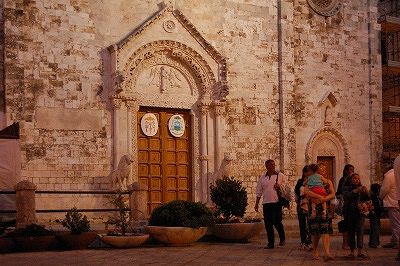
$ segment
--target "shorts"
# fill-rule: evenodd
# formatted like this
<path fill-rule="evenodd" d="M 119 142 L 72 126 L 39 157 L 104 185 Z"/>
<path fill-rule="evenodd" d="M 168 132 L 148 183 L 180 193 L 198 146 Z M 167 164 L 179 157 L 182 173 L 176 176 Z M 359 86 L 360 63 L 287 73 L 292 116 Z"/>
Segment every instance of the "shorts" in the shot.
<path fill-rule="evenodd" d="M 315 193 L 322 196 L 326 196 L 328 195 L 324 187 L 320 187 L 316 186 L 317 187 L 311 187 L 310 190 Z"/>

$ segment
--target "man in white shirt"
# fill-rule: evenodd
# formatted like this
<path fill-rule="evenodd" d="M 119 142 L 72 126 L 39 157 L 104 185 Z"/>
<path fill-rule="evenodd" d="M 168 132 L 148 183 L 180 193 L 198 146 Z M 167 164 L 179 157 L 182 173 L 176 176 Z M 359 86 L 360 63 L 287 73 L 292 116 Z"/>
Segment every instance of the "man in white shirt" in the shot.
<path fill-rule="evenodd" d="M 261 197 L 263 198 L 263 211 L 265 227 L 267 232 L 268 242 L 266 249 L 274 249 L 274 231 L 273 227 L 275 227 L 278 232 L 280 240 L 279 246 L 285 246 L 285 235 L 284 228 L 282 222 L 282 207 L 279 203 L 279 199 L 277 191 L 286 184 L 287 178 L 284 174 L 280 173 L 275 170 L 275 162 L 272 160 L 268 160 L 264 163 L 267 170 L 265 174 L 262 175 L 259 180 L 256 189 L 256 198 L 255 211 L 258 212 L 258 208 Z"/>
<path fill-rule="evenodd" d="M 394 164 L 394 170 L 395 180 L 397 191 L 398 206 L 398 210 L 400 210 L 400 155 L 395 159 Z M 398 261 L 400 261 L 400 239 L 398 239 L 398 246 L 399 250 L 396 259 Z"/>
<path fill-rule="evenodd" d="M 397 247 L 400 235 L 400 213 L 398 203 L 398 194 L 395 179 L 394 169 L 390 169 L 384 176 L 384 177 L 380 192 L 380 197 L 383 201 L 383 205 L 388 211 L 389 218 L 391 225 L 392 231 L 392 235 L 391 242 L 382 247 L 391 248 Z"/>

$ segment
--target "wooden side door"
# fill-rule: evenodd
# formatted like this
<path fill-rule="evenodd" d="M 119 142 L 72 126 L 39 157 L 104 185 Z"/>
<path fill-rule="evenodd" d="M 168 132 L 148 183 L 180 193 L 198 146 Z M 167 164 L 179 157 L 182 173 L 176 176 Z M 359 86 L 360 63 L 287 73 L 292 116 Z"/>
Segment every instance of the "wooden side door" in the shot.
<path fill-rule="evenodd" d="M 138 166 L 139 182 L 148 186 L 148 209 L 149 213 L 161 204 L 177 199 L 191 200 L 191 189 L 192 183 L 191 178 L 191 128 L 190 113 L 186 110 L 162 109 L 141 107 L 138 114 L 138 154 L 139 168 Z M 145 135 L 142 131 L 140 126 L 140 122 L 143 115 L 150 112 L 156 115 L 158 122 L 158 131 L 156 135 L 150 137 Z M 169 119 L 176 114 L 182 115 L 185 121 L 185 131 L 182 137 L 175 137 L 170 134 L 168 127 Z"/>
<path fill-rule="evenodd" d="M 317 159 L 317 163 L 325 166 L 322 170 L 321 175 L 328 179 L 332 181 L 333 184 L 335 184 L 335 167 L 334 169 L 335 157 L 333 156 L 318 156 Z"/>

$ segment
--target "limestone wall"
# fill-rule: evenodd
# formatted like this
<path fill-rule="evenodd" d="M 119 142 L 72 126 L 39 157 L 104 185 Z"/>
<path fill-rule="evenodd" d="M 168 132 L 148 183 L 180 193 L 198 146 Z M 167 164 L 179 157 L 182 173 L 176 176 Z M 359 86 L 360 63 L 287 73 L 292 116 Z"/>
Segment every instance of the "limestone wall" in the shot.
<path fill-rule="evenodd" d="M 290 176 L 291 185 L 295 182 L 305 161 L 306 146 L 314 132 L 325 125 L 319 104 L 326 92 L 333 92 L 338 102 L 332 113 L 332 127 L 344 137 L 350 160 L 366 181 L 379 170 L 376 163 L 380 158 L 381 118 L 380 71 L 380 56 L 378 50 L 378 26 L 376 22 L 376 1 L 371 1 L 371 8 L 363 1 L 344 0 L 340 13 L 330 18 L 323 18 L 310 9 L 306 1 L 225 0 L 199 1 L 176 0 L 175 5 L 195 26 L 205 39 L 227 58 L 230 93 L 227 98 L 224 136 L 224 150 L 233 157 L 233 174 L 242 180 L 248 189 L 251 210 L 253 206 L 256 180 L 264 170 L 263 161 L 270 158 L 284 161 L 280 168 Z M 138 1 L 124 0 L 113 1 L 81 0 L 4 0 L 5 34 L 5 67 L 7 122 L 20 121 L 23 158 L 23 177 L 31 179 L 41 189 L 110 189 L 110 181 L 107 177 L 112 168 L 112 125 L 111 109 L 105 84 L 107 77 L 103 59 L 107 57 L 107 47 L 116 43 L 145 21 L 159 9 L 159 0 Z M 69 118 L 65 123 L 51 123 L 45 113 L 50 112 L 52 117 Z M 278 6 L 282 13 L 280 20 L 282 38 L 278 43 Z M 280 131 L 279 98 L 282 102 L 283 130 Z M 371 19 L 370 32 L 368 36 L 368 11 Z M 76 110 L 83 110 L 81 118 L 74 115 Z M 278 68 L 282 70 L 279 83 Z M 57 204 L 50 200 L 48 205 Z M 282 53 L 278 54 L 279 45 Z"/>

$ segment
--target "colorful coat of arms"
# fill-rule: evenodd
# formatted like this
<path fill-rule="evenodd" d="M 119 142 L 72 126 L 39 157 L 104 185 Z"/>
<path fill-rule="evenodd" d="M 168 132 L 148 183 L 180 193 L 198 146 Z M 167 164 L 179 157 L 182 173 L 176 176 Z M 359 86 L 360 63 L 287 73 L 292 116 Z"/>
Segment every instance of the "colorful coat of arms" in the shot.
<path fill-rule="evenodd" d="M 184 135 L 185 129 L 185 123 L 184 118 L 180 115 L 174 115 L 169 119 L 169 123 L 168 125 L 170 133 L 175 137 L 180 137 Z"/>
<path fill-rule="evenodd" d="M 158 130 L 158 121 L 156 116 L 152 113 L 148 113 L 144 115 L 141 120 L 141 128 L 143 133 L 147 136 L 153 136 L 157 134 Z"/>

